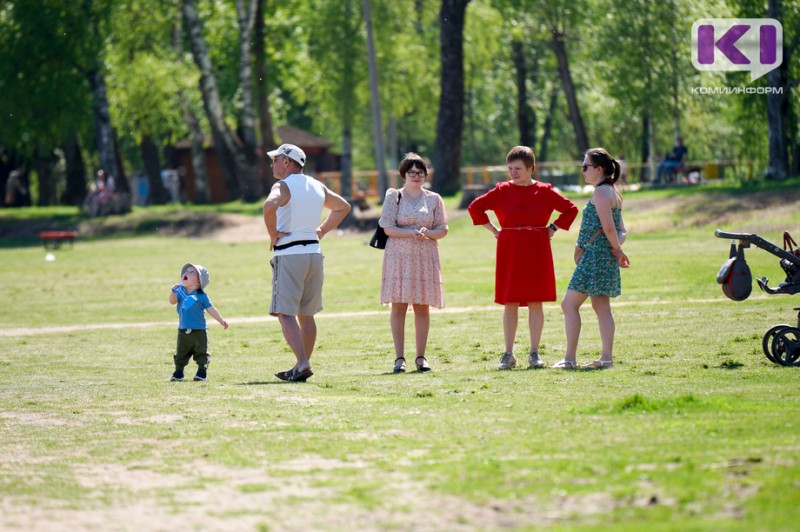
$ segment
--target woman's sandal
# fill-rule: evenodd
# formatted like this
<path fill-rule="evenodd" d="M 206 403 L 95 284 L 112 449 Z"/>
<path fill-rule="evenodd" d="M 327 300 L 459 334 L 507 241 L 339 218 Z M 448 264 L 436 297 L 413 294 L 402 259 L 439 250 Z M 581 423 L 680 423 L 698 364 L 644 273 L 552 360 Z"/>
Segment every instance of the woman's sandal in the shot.
<path fill-rule="evenodd" d="M 402 373 L 406 371 L 406 362 L 404 357 L 400 357 L 396 359 L 394 364 L 393 373 L 397 374 L 398 373 Z"/>
<path fill-rule="evenodd" d="M 592 369 L 602 369 L 609 368 L 613 367 L 613 360 L 607 360 L 599 359 L 583 366 L 583 368 Z"/>
<path fill-rule="evenodd" d="M 427 362 L 427 361 L 424 356 L 418 356 L 420 357 L 416 357 L 415 362 L 417 368 L 419 372 L 426 372 L 431 371 L 431 369 Z M 420 365 L 419 360 L 423 360 L 421 364 Z"/>
<path fill-rule="evenodd" d="M 577 362 L 564 359 L 551 366 L 552 369 L 577 369 L 578 367 Z"/>

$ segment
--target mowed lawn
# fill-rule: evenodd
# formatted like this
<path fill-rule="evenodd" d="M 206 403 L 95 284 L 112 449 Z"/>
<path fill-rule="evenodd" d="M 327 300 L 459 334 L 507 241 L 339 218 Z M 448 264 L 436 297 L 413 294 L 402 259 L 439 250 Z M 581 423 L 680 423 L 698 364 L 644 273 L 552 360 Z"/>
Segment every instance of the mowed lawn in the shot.
<path fill-rule="evenodd" d="M 501 308 L 493 304 L 494 238 L 453 209 L 450 235 L 440 243 L 448 308 L 433 312 L 428 354 L 433 373 L 391 374 L 393 351 L 387 310 L 378 303 L 382 253 L 366 246 L 367 234 L 330 234 L 324 241 L 326 281 L 313 376 L 306 384 L 281 382 L 272 375 L 294 363 L 276 320 L 267 315 L 271 288 L 266 239 L 229 244 L 212 238 L 146 237 L 80 241 L 46 261 L 43 248 L 0 248 L 0 530 L 521 530 L 537 528 L 647 530 L 793 530 L 800 517 L 800 368 L 772 365 L 761 352 L 761 337 L 775 323 L 797 324 L 797 296 L 769 296 L 756 289 L 746 302 L 727 301 L 714 279 L 730 243 L 713 237 L 714 222 L 723 219 L 727 230 L 754 231 L 780 245 L 783 227 L 800 233 L 797 207 L 772 207 L 690 224 L 680 223 L 682 201 L 631 197 L 626 202 L 631 268 L 623 273 L 623 295 L 612 303 L 618 328 L 613 370 L 495 370 L 502 350 Z M 209 296 L 231 326 L 226 332 L 209 317 L 212 358 L 208 382 L 169 383 L 178 317 L 166 299 L 183 263 L 199 262 L 210 270 Z M 542 355 L 549 364 L 562 358 L 565 341 L 561 308 L 547 303 Z M 553 243 L 559 294 L 563 295 L 571 272 L 578 222 L 570 232 L 559 231 Z M 579 362 L 589 362 L 599 354 L 597 323 L 589 304 L 584 307 Z M 746 253 L 754 276 L 784 281 L 777 257 L 753 248 Z M 522 366 L 528 347 L 526 313 L 522 312 L 516 350 Z M 413 320 L 409 314 L 407 346 L 413 345 Z"/>

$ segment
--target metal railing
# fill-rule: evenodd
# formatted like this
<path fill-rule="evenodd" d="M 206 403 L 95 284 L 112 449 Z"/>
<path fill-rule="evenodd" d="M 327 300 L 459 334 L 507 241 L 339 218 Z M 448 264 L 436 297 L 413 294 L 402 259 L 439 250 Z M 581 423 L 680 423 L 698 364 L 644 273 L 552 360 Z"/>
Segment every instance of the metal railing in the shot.
<path fill-rule="evenodd" d="M 754 173 L 754 160 L 717 159 L 716 160 L 697 160 L 687 161 L 677 173 L 668 176 L 672 179 L 664 179 L 664 183 L 689 184 L 721 179 L 729 175 L 741 180 L 752 180 Z M 564 189 L 581 188 L 584 184 L 579 161 L 558 161 L 538 163 L 533 177 L 538 181 L 545 182 Z M 508 179 L 507 167 L 504 165 L 462 166 L 460 170 L 462 187 L 474 188 L 490 186 Z M 354 197 L 367 197 L 372 198 L 378 196 L 378 172 L 374 170 L 352 172 L 352 188 Z M 635 163 L 626 163 L 623 183 L 629 184 L 640 183 L 653 183 L 659 164 Z M 316 177 L 322 181 L 334 192 L 341 193 L 341 172 L 336 171 L 317 172 Z M 402 185 L 399 175 L 390 171 L 389 186 L 394 188 Z M 433 174 L 432 170 L 428 177 L 429 182 Z"/>

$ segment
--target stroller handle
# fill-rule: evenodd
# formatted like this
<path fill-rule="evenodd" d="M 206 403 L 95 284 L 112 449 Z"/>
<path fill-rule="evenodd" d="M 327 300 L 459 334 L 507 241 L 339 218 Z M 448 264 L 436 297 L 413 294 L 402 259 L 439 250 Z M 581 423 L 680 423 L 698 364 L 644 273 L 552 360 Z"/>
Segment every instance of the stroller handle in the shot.
<path fill-rule="evenodd" d="M 714 233 L 716 237 L 721 238 L 736 240 L 746 244 L 745 247 L 751 244 L 768 252 L 795 265 L 800 267 L 800 257 L 786 251 L 766 240 L 756 234 L 748 233 L 733 233 L 727 232 L 717 229 Z"/>
<path fill-rule="evenodd" d="M 742 240 L 751 241 L 755 235 L 750 233 L 734 233 L 722 231 L 721 229 L 716 229 L 714 233 L 716 237 L 721 238 L 738 240 Z"/>

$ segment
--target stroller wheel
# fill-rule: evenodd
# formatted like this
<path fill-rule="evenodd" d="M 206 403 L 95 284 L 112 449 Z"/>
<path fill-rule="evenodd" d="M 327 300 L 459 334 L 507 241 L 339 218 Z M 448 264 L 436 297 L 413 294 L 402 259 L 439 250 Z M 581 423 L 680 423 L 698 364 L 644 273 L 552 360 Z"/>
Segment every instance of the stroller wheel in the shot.
<path fill-rule="evenodd" d="M 797 361 L 800 356 L 800 329 L 793 327 L 787 327 L 776 333 L 772 341 L 771 350 L 774 357 L 778 360 L 780 364 L 787 366 L 793 366 L 798 365 Z"/>
<path fill-rule="evenodd" d="M 772 342 L 776 335 L 784 329 L 792 327 L 790 325 L 784 324 L 779 324 L 769 329 L 765 334 L 762 340 L 762 348 L 765 355 L 770 361 L 776 364 L 782 364 L 774 355 L 772 351 Z"/>

